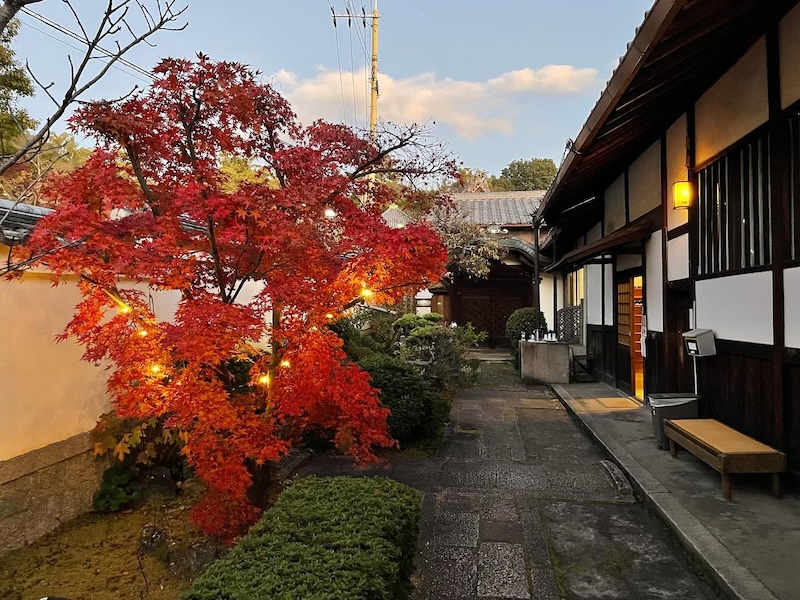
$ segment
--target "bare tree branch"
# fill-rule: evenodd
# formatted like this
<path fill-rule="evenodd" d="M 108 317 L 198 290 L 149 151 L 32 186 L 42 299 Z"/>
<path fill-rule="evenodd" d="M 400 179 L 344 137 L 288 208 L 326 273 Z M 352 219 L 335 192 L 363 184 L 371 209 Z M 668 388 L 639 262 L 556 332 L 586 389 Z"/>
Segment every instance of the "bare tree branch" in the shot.
<path fill-rule="evenodd" d="M 108 0 L 99 24 L 93 34 L 88 34 L 72 4 L 67 0 L 66 3 L 72 12 L 85 39 L 87 48 L 84 54 L 76 64 L 70 56 L 70 78 L 62 100 L 58 101 L 49 90 L 52 85 L 45 86 L 32 75 L 33 79 L 51 98 L 56 105 L 54 112 L 46 119 L 41 127 L 12 155 L 0 160 L 0 175 L 7 171 L 10 167 L 42 149 L 42 140 L 46 138 L 50 129 L 83 94 L 107 74 L 116 63 L 122 61 L 125 54 L 160 30 L 180 30 L 186 27 L 186 23 L 179 27 L 168 27 L 170 23 L 175 23 L 188 7 L 176 8 L 177 0 L 157 1 L 155 15 L 145 8 L 142 0 L 137 0 L 136 4 L 149 15 L 145 29 L 137 35 L 126 21 L 131 0 Z M 117 50 L 113 52 L 103 49 L 100 43 L 115 36 L 124 27 L 131 31 L 132 37 L 127 43 L 121 44 L 116 40 Z M 41 0 L 7 0 L 0 8 L 0 27 L 3 27 L 3 10 L 13 11 L 13 16 L 26 5 Z M 99 58 L 98 54 L 104 56 L 108 59 L 99 71 L 87 79 L 86 74 L 87 68 L 92 60 Z"/>

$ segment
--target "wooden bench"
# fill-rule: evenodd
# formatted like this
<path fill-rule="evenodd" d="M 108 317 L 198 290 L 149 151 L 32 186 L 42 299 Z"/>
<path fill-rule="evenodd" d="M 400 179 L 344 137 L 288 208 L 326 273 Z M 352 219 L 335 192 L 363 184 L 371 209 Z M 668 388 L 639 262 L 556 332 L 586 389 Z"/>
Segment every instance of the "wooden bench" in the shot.
<path fill-rule="evenodd" d="M 773 492 L 776 497 L 780 497 L 780 473 L 786 470 L 786 455 L 713 419 L 664 420 L 665 435 L 668 439 L 672 457 L 676 459 L 679 445 L 709 465 L 721 474 L 723 496 L 727 500 L 731 500 L 730 473 L 771 473 Z"/>

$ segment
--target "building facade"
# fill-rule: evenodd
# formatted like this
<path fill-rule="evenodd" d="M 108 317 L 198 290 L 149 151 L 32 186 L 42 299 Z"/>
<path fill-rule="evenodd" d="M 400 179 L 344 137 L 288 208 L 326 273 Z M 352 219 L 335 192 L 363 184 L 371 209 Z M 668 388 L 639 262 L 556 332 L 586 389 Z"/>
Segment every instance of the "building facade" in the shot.
<path fill-rule="evenodd" d="M 504 254 L 500 260 L 492 262 L 490 272 L 485 279 L 456 274 L 446 285 L 432 289 L 431 310 L 443 314 L 448 321 L 462 324 L 471 323 L 476 329 L 487 334 L 485 343 L 492 348 L 509 345 L 505 335 L 505 325 L 508 318 L 518 308 L 534 306 L 539 294 L 539 305 L 550 328 L 554 328 L 556 308 L 561 306 L 554 283 L 554 275 L 545 273 L 540 269 L 539 286 L 535 284 L 536 260 L 536 235 L 544 236 L 543 232 L 534 230 L 533 219 L 545 192 L 538 191 L 484 192 L 458 193 L 452 195 L 452 200 L 461 220 L 482 226 L 490 237 L 502 247 Z M 546 267 L 547 261 L 541 261 L 540 268 Z"/>
<path fill-rule="evenodd" d="M 699 2 L 656 0 L 566 157 L 538 212 L 557 233 L 547 250 L 553 261 L 550 270 L 579 281 L 586 310 L 588 352 L 594 357 L 595 376 L 641 399 L 654 392 L 699 392 L 701 416 L 715 418 L 788 454 L 790 471 L 800 472 L 800 155 L 800 7 L 795 0 L 710 0 Z M 686 355 L 681 334 L 694 327 L 714 330 L 717 355 L 692 360 Z M 684 184 L 691 190 L 687 207 L 684 199 Z"/>

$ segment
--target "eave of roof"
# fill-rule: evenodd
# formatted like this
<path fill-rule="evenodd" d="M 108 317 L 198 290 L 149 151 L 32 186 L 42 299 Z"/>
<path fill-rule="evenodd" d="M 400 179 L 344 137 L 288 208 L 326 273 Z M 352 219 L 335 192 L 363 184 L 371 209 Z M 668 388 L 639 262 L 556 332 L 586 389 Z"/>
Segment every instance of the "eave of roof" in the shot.
<path fill-rule="evenodd" d="M 485 225 L 496 224 L 506 227 L 524 226 L 532 227 L 532 215 L 536 213 L 540 203 L 545 194 L 544 190 L 528 191 L 486 192 L 459 193 L 452 194 L 451 197 L 460 214 L 466 221 Z"/>
<path fill-rule="evenodd" d="M 40 219 L 51 212 L 51 209 L 4 199 L 0 199 L 0 242 L 10 246 L 19 244 L 24 242 Z"/>
<path fill-rule="evenodd" d="M 627 226 L 601 239 L 583 246 L 566 254 L 561 258 L 544 269 L 546 272 L 555 271 L 564 266 L 578 263 L 594 257 L 612 248 L 645 238 L 651 233 L 651 227 L 649 223 L 639 223 Z"/>
<path fill-rule="evenodd" d="M 600 191 L 640 152 L 656 140 L 658 136 L 763 34 L 774 15 L 784 13 L 799 0 L 656 0 L 585 123 L 558 172 L 537 213 L 551 225 L 562 225 L 574 218 L 561 212 Z"/>

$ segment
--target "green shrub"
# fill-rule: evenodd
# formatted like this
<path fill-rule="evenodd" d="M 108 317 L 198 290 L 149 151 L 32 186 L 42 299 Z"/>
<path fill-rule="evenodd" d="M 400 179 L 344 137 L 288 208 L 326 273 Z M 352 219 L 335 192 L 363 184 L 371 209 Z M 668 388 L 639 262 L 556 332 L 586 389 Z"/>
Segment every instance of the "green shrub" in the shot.
<path fill-rule="evenodd" d="M 328 327 L 343 340 L 343 348 L 345 352 L 351 360 L 356 361 L 380 351 L 380 346 L 369 336 L 364 334 L 351 319 L 345 318 L 329 324 Z"/>
<path fill-rule="evenodd" d="M 431 325 L 431 321 L 427 320 L 423 316 L 412 313 L 408 313 L 403 315 L 393 322 L 392 328 L 401 336 L 408 336 L 415 328 L 428 326 Z"/>
<path fill-rule="evenodd" d="M 517 343 L 524 332 L 526 338 L 531 335 L 534 331 L 547 328 L 546 321 L 544 315 L 541 311 L 537 311 L 534 307 L 525 307 L 516 310 L 510 315 L 506 323 L 506 336 L 509 340 L 512 353 L 515 357 L 518 355 L 518 347 Z"/>
<path fill-rule="evenodd" d="M 135 467 L 118 464 L 106 469 L 103 474 L 101 485 L 93 496 L 93 507 L 96 512 L 115 512 L 124 508 L 131 502 L 138 499 L 141 495 L 136 486 L 137 471 Z"/>
<path fill-rule="evenodd" d="M 436 323 L 442 323 L 445 317 L 441 314 L 432 312 L 422 315 L 425 320 L 429 322 Z"/>
<path fill-rule="evenodd" d="M 403 360 L 381 354 L 376 354 L 358 361 L 359 366 L 370 374 L 373 386 L 379 389 L 381 403 L 392 412 L 387 420 L 390 434 L 395 438 L 402 441 L 420 434 L 420 427 L 430 414 L 434 394 L 428 384 L 416 368 Z"/>
<path fill-rule="evenodd" d="M 485 332 L 477 333 L 469 322 L 466 326 L 450 327 L 427 323 L 410 331 L 403 343 L 401 350 L 401 356 L 411 361 L 421 361 L 425 363 L 424 375 L 429 378 L 444 386 L 450 383 L 463 383 L 462 376 L 467 365 L 466 357 L 469 350 L 485 338 Z"/>
<path fill-rule="evenodd" d="M 210 565 L 181 600 L 367 600 L 393 600 L 408 597 L 420 510 L 420 494 L 408 486 L 383 478 L 310 477 L 299 481 L 282 493 L 275 504 L 227 556 Z"/>

